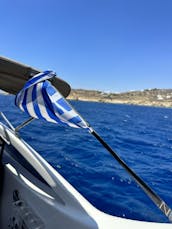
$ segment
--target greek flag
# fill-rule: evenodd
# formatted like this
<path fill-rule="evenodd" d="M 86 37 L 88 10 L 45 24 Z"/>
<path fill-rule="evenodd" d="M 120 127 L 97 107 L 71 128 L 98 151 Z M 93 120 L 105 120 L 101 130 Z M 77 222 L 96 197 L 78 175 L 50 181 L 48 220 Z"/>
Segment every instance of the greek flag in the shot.
<path fill-rule="evenodd" d="M 56 74 L 52 71 L 45 71 L 38 74 L 33 77 L 27 81 L 22 90 L 17 94 L 15 99 L 15 103 L 21 110 L 25 112 L 32 117 L 45 120 L 51 122 L 65 125 L 77 128 L 84 128 L 89 129 L 88 124 L 84 120 L 71 106 L 54 86 L 48 80 L 56 76 Z"/>

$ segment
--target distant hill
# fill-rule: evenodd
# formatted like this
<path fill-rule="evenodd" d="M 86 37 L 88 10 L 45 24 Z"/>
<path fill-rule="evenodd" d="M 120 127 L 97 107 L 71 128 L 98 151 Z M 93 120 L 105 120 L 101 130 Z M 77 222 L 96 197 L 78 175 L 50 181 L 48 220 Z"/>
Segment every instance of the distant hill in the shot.
<path fill-rule="evenodd" d="M 74 89 L 72 89 L 70 94 L 67 98 L 73 100 L 88 101 L 101 102 L 107 103 L 126 104 L 144 105 L 148 106 L 167 107 L 172 107 L 172 89 L 160 89 L 154 88 L 156 89 L 149 89 L 141 91 L 132 91 L 120 93 L 108 93 L 95 90 Z M 9 94 L 4 91 L 0 90 L 0 94 L 8 95 Z"/>
<path fill-rule="evenodd" d="M 93 90 L 73 89 L 72 90 L 68 98 L 68 99 L 86 101 L 92 101 L 110 103 L 130 104 L 143 105 L 151 106 L 166 107 L 172 107 L 172 89 L 160 89 L 154 88 L 156 89 L 149 89 L 141 91 L 132 91 L 121 93 L 107 93 L 99 91 Z"/>

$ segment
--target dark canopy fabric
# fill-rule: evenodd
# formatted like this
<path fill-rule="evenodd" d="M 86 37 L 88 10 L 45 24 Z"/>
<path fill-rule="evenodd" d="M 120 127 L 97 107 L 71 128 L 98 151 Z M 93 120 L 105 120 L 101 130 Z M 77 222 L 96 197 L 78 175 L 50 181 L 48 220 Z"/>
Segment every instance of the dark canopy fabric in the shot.
<path fill-rule="evenodd" d="M 17 94 L 23 87 L 26 81 L 34 75 L 42 71 L 40 71 L 36 69 L 4 57 L 0 57 L 0 89 L 12 94 Z M 66 97 L 68 96 L 71 90 L 71 89 L 68 83 L 59 78 L 54 78 L 51 83 L 52 83 L 63 96 Z"/>

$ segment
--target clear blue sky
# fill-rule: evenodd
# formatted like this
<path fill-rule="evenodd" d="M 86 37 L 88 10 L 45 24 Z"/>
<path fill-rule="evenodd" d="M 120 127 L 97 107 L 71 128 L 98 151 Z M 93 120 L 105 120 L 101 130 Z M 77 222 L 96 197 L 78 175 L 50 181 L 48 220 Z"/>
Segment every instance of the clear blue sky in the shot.
<path fill-rule="evenodd" d="M 44 70 L 49 69 L 55 70 L 59 76 L 69 82 L 73 88 L 96 89 L 115 92 L 119 91 L 136 90 L 148 88 L 172 88 L 172 0 L 41 0 L 0 0 L 0 55 L 8 57 Z"/>

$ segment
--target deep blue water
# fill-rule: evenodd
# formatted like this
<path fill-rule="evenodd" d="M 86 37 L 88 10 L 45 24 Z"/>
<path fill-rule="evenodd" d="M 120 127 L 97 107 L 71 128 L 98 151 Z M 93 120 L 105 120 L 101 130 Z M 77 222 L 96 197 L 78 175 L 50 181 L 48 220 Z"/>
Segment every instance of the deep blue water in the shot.
<path fill-rule="evenodd" d="M 82 129 L 76 129 L 57 125 L 38 120 L 36 120 L 27 127 L 20 131 L 24 139 L 28 142 L 61 174 L 87 199 L 95 206 L 99 209 L 109 214 L 133 219 L 161 222 L 168 222 L 161 212 L 144 193 L 124 170 L 94 138 L 94 137 Z M 71 103 L 94 128 L 102 137 L 118 154 L 154 191 L 172 207 L 172 188 L 171 184 L 172 180 L 172 109 L 147 107 L 142 106 L 122 105 L 72 101 Z M 8 96 L 0 95 L 0 110 L 4 112 L 15 126 L 21 123 L 27 116 L 21 112 L 13 105 L 14 97 Z"/>

